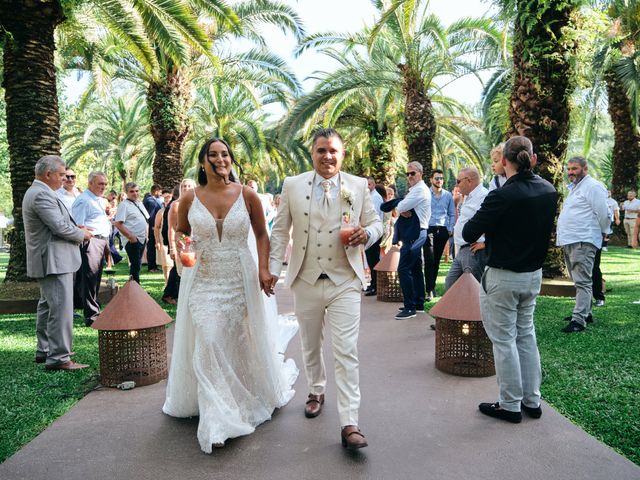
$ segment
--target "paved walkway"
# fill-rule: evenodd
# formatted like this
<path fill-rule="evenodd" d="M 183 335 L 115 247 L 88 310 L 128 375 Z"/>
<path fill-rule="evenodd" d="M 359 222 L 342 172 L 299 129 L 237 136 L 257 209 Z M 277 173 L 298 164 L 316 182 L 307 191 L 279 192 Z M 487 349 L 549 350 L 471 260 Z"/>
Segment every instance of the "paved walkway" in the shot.
<path fill-rule="evenodd" d="M 640 468 L 575 426 L 545 403 L 541 420 L 524 419 L 518 426 L 480 415 L 476 406 L 481 401 L 494 401 L 496 393 L 495 377 L 474 379 L 451 376 L 434 369 L 434 333 L 428 327 L 430 321 L 426 315 L 406 321 L 392 320 L 398 305 L 381 303 L 372 298 L 364 298 L 360 345 L 362 405 L 359 419 L 371 446 L 352 455 L 340 447 L 334 383 L 330 383 L 324 413 L 316 419 L 305 419 L 302 413 L 306 392 L 303 372 L 299 378 L 294 399 L 252 435 L 228 441 L 227 446 L 208 456 L 200 451 L 196 437 L 197 419 L 177 420 L 161 413 L 166 382 L 129 391 L 110 389 L 93 392 L 0 467 L 0 479 L 63 480 L 176 479 L 263 479 L 456 479 L 493 480 L 518 478 L 611 480 L 640 479 Z M 292 299 L 288 291 L 277 291 L 281 313 L 292 312 Z M 298 338 L 290 344 L 289 353 L 301 367 Z"/>

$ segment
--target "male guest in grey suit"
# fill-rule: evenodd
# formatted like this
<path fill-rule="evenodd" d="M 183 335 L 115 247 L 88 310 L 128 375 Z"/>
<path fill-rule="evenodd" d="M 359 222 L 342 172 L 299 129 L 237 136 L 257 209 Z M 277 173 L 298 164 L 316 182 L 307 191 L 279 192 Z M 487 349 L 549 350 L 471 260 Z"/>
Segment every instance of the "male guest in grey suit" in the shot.
<path fill-rule="evenodd" d="M 22 205 L 25 230 L 28 276 L 39 281 L 41 295 L 37 309 L 37 323 L 36 328 L 37 342 L 36 363 L 46 363 L 45 368 L 49 370 L 74 370 L 89 367 L 70 360 L 73 320 L 73 273 L 78 270 L 81 262 L 78 246 L 82 241 L 91 238 L 91 234 L 87 229 L 76 225 L 65 206 L 56 194 L 65 176 L 65 165 L 60 157 L 49 155 L 39 159 L 35 167 L 35 180 L 25 194 Z"/>

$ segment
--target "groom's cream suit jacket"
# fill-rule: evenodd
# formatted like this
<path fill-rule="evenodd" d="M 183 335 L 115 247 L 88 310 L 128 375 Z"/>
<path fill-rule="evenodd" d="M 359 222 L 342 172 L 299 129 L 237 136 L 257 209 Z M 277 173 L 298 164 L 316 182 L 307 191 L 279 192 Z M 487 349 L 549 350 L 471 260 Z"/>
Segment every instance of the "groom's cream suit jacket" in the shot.
<path fill-rule="evenodd" d="M 281 201 L 271 234 L 270 271 L 275 274 L 280 272 L 291 232 L 292 250 L 284 285 L 290 287 L 297 277 L 301 277 L 313 286 L 320 273 L 326 273 L 338 285 L 353 278 L 354 272 L 364 285 L 365 275 L 360 245 L 355 247 L 344 247 L 340 241 L 339 232 L 343 213 L 347 212 L 365 228 L 369 234 L 368 247 L 382 236 L 382 225 L 371 201 L 366 179 L 341 172 L 339 176 L 339 193 L 326 217 L 322 215 L 316 193 L 316 171 L 309 171 L 294 177 L 286 178 L 282 187 Z"/>

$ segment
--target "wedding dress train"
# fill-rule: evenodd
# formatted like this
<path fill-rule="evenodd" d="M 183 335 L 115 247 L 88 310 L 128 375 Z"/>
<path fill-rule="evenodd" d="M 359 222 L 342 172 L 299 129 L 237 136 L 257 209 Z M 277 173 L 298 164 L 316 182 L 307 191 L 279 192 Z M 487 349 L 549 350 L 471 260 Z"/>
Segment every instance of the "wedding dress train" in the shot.
<path fill-rule="evenodd" d="M 183 269 L 177 311 L 172 358 L 163 412 L 174 417 L 189 417 L 199 415 L 198 440 L 203 451 L 211 453 L 213 444 L 222 444 L 228 439 L 252 433 L 256 426 L 270 419 L 273 411 L 289 402 L 295 393 L 292 388 L 299 371 L 292 359 L 284 360 L 284 352 L 289 341 L 297 331 L 297 323 L 294 318 L 279 317 L 274 297 L 268 298 L 260 292 L 256 264 L 255 242 L 252 238 L 250 221 L 242 191 L 221 223 L 221 232 L 216 225 L 216 220 L 195 195 L 188 217 L 196 243 L 197 261 L 195 267 Z"/>

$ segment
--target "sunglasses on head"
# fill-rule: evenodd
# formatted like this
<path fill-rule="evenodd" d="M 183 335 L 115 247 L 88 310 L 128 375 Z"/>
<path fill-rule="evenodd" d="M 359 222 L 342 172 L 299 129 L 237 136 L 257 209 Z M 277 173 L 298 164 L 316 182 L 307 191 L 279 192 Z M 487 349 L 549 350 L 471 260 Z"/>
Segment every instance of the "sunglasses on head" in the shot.
<path fill-rule="evenodd" d="M 409 171 L 411 172 L 406 172 L 406 176 L 412 177 L 416 175 L 419 172 L 413 171 Z"/>

